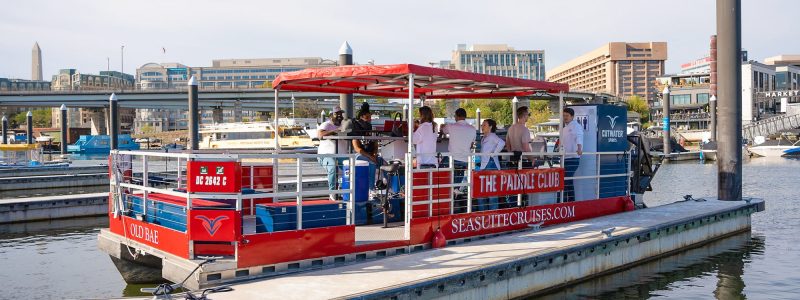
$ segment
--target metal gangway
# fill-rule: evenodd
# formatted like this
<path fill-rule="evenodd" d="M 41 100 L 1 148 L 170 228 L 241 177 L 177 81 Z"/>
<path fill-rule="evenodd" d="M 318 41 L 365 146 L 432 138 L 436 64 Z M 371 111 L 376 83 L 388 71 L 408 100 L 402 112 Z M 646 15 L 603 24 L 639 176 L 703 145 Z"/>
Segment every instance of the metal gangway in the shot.
<path fill-rule="evenodd" d="M 785 130 L 800 128 L 800 114 L 785 114 L 764 119 L 742 126 L 743 133 L 743 137 L 751 142 L 756 136 L 766 136 L 778 133 Z"/>

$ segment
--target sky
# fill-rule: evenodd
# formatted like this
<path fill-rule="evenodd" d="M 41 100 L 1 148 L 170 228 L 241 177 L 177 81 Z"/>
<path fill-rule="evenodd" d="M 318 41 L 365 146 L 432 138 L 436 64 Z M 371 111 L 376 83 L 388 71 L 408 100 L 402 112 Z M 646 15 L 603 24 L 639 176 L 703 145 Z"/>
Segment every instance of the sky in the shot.
<path fill-rule="evenodd" d="M 38 41 L 43 53 L 43 73 L 46 80 L 63 68 L 74 68 L 83 73 L 96 73 L 105 69 L 120 70 L 124 44 L 124 72 L 131 73 L 147 62 L 178 62 L 193 67 L 210 66 L 213 58 L 319 57 L 336 59 L 340 45 L 346 40 L 352 46 L 356 63 L 366 63 L 372 59 L 376 64 L 413 63 L 422 65 L 449 59 L 457 44 L 507 44 L 519 50 L 544 49 L 547 70 L 610 42 L 664 41 L 668 43 L 667 73 L 676 73 L 682 64 L 707 55 L 710 36 L 715 32 L 715 0 L 682 0 L 660 1 L 641 0 L 479 1 L 410 0 L 398 1 L 316 1 L 294 0 L 287 1 L 125 0 L 74 0 L 66 1 L 14 0 L 4 4 L 0 14 L 0 77 L 31 78 L 31 47 Z M 798 37 L 800 0 L 742 0 L 742 43 L 752 61 L 782 54 L 800 54 L 800 41 Z"/>

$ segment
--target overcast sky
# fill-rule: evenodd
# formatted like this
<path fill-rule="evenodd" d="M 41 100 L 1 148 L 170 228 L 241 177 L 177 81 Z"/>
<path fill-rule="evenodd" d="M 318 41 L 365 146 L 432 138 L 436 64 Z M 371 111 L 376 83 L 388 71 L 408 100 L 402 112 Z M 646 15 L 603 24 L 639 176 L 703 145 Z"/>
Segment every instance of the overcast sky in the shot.
<path fill-rule="evenodd" d="M 682 0 L 660 1 L 638 0 L 610 1 L 596 0 L 574 1 L 435 1 L 329 1 L 190 1 L 148 0 L 126 1 L 75 0 L 63 1 L 15 0 L 4 3 L 0 15 L 0 77 L 31 78 L 31 46 L 38 41 L 42 50 L 45 81 L 62 68 L 75 68 L 84 73 L 95 73 L 107 68 L 107 56 L 113 70 L 120 70 L 120 46 L 124 45 L 124 69 L 128 74 L 147 62 L 178 62 L 191 66 L 210 66 L 212 58 L 253 58 L 310 56 L 336 59 L 340 44 L 346 40 L 353 46 L 355 62 L 365 63 L 372 58 L 376 64 L 406 63 L 425 64 L 449 59 L 456 44 L 506 43 L 518 49 L 544 49 L 547 70 L 611 41 L 643 42 L 648 41 L 667 41 L 668 47 L 667 72 L 677 72 L 681 64 L 704 56 L 708 53 L 709 37 L 715 30 L 715 0 Z M 750 59 L 761 60 L 769 56 L 800 53 L 800 0 L 743 0 L 743 47 L 748 50 Z"/>

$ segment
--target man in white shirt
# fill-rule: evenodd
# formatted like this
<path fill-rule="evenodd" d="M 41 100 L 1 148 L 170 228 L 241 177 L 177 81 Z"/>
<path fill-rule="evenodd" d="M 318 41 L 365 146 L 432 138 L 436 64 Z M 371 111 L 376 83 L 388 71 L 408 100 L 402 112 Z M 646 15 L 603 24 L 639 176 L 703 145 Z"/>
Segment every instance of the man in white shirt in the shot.
<path fill-rule="evenodd" d="M 334 135 L 338 131 L 343 119 L 343 110 L 336 106 L 332 111 L 329 120 L 322 123 L 318 129 L 318 135 L 320 142 L 317 153 L 320 154 L 337 154 L 337 145 L 335 141 L 330 139 L 324 139 L 325 136 Z M 318 157 L 318 162 L 326 169 L 329 190 L 336 190 L 336 182 L 337 164 L 342 160 L 332 157 Z M 346 149 L 340 149 L 340 151 L 346 151 Z"/>
<path fill-rule="evenodd" d="M 565 125 L 560 133 L 560 143 L 565 155 L 564 163 L 565 177 L 573 177 L 579 166 L 580 160 L 580 156 L 583 152 L 583 143 L 584 133 L 583 128 L 580 123 L 574 120 L 574 110 L 568 107 L 563 110 L 562 114 Z M 565 202 L 575 201 L 574 181 L 570 179 L 565 181 Z"/>
<path fill-rule="evenodd" d="M 453 159 L 454 169 L 454 183 L 462 183 L 465 171 L 468 165 L 468 158 L 472 151 L 472 145 L 476 138 L 476 131 L 474 127 L 466 122 L 467 115 L 466 110 L 462 108 L 458 108 L 455 112 L 455 117 L 456 123 L 443 125 L 441 131 L 448 135 L 449 140 L 448 147 L 448 152 L 450 152 Z"/>

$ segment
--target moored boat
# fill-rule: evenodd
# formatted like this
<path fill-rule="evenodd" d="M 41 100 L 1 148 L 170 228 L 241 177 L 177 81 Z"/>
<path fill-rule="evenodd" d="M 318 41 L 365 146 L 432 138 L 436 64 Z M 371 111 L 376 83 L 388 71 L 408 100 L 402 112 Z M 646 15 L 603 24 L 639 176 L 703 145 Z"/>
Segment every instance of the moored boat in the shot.
<path fill-rule="evenodd" d="M 572 107 L 586 120 L 584 148 L 574 175 L 567 176 L 564 151 L 520 153 L 416 153 L 412 148 L 414 135 L 349 132 L 330 139 L 382 141 L 384 148 L 407 149 L 386 165 L 372 166 L 354 154 L 306 154 L 278 152 L 248 152 L 156 153 L 136 151 L 115 151 L 112 156 L 109 228 L 101 230 L 98 240 L 101 249 L 109 253 L 126 280 L 138 274 L 131 265 L 149 265 L 159 271 L 158 275 L 176 283 L 190 277 L 185 285 L 192 289 L 250 279 L 446 246 L 450 242 L 463 241 L 521 230 L 588 219 L 635 209 L 654 174 L 646 149 L 628 140 L 624 122 L 625 108 L 609 105 L 585 105 Z M 555 96 L 567 91 L 566 85 L 410 65 L 349 66 L 281 74 L 273 84 L 279 94 L 282 90 L 357 93 L 390 97 L 471 98 L 522 96 L 545 92 Z M 345 162 L 336 165 L 340 182 L 334 189 L 309 187 L 305 173 L 310 172 L 308 163 L 331 157 Z M 504 158 L 498 169 L 478 169 L 477 159 Z M 411 161 L 420 156 L 435 157 L 439 165 L 414 167 Z M 457 167 L 452 155 L 466 155 L 467 167 Z M 176 164 L 160 165 L 155 174 L 150 166 L 166 158 Z M 141 162 L 142 175 L 135 175 L 132 162 Z M 383 180 L 367 180 L 376 170 Z M 409 101 L 408 115 L 414 115 L 414 101 Z M 554 163 L 541 165 L 532 162 L 540 158 Z M 413 122 L 400 122 L 413 133 Z M 398 91 L 398 81 L 410 88 Z M 292 176 L 293 183 L 277 180 Z M 316 82 L 313 87 L 304 87 L 309 80 Z M 565 195 L 572 188 L 574 199 Z"/>

